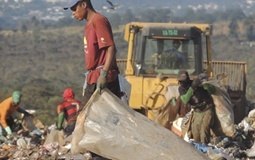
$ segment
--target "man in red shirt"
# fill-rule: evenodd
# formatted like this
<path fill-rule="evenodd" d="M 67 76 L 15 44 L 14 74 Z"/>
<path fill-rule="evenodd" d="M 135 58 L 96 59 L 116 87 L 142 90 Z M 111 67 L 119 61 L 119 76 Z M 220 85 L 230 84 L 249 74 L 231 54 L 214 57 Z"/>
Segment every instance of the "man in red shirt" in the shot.
<path fill-rule="evenodd" d="M 85 97 L 85 105 L 89 99 L 97 88 L 100 91 L 106 87 L 117 96 L 120 97 L 120 90 L 118 76 L 119 72 L 116 61 L 116 52 L 115 43 L 113 37 L 111 26 L 107 18 L 99 13 L 95 11 L 90 1 L 91 0 L 72 0 L 71 6 L 64 9 L 70 8 L 75 19 L 81 21 L 85 19 L 87 21 L 84 30 L 84 46 L 85 68 L 87 70 L 86 81 L 86 85 L 84 97 Z"/>
<path fill-rule="evenodd" d="M 86 77 L 84 99 L 84 103 L 86 104 L 96 89 L 100 91 L 106 87 L 113 93 L 120 98 L 121 95 L 118 77 L 119 72 L 116 61 L 116 49 L 112 31 L 111 26 L 107 18 L 94 10 L 90 0 L 71 0 L 71 4 L 65 9 L 71 8 L 73 17 L 79 21 L 86 20 L 86 24 L 84 30 L 84 46 L 85 68 L 87 71 Z M 107 159 L 93 153 L 92 153 L 93 159 Z"/>

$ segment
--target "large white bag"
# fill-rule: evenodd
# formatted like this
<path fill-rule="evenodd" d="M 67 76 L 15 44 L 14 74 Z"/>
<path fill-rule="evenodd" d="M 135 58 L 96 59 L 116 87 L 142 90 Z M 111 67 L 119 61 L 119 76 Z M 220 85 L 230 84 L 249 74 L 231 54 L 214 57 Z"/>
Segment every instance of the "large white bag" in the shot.
<path fill-rule="evenodd" d="M 210 80 L 212 81 L 207 81 L 203 84 L 207 84 L 212 85 L 216 88 L 215 93 L 212 94 L 213 102 L 214 100 L 216 114 L 218 119 L 220 123 L 220 126 L 219 126 L 222 131 L 226 136 L 233 137 L 236 131 L 234 124 L 234 118 L 233 105 L 229 96 L 227 92 L 224 88 L 219 85 L 218 81 L 214 80 Z"/>
<path fill-rule="evenodd" d="M 83 152 L 88 150 L 104 157 L 116 160 L 180 160 L 188 160 L 192 159 L 201 160 L 209 159 L 200 153 L 192 146 L 172 133 L 168 130 L 139 113 L 133 110 L 108 90 L 104 90 L 101 95 L 96 91 L 82 111 L 80 112 L 73 135 L 71 153 Z"/>

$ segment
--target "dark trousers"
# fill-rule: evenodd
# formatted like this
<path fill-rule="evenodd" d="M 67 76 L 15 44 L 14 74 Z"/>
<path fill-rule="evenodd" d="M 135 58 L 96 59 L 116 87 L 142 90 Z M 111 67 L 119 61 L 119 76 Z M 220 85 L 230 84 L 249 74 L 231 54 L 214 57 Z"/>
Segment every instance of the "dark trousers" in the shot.
<path fill-rule="evenodd" d="M 71 135 L 75 128 L 75 122 L 69 124 L 65 127 L 64 132 L 64 134 L 67 136 Z"/>

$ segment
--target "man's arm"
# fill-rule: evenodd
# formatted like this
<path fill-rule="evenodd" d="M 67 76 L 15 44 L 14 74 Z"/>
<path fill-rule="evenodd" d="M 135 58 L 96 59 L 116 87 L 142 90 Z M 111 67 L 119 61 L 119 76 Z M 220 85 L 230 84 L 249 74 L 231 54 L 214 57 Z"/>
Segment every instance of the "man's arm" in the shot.
<path fill-rule="evenodd" d="M 7 120 L 6 122 L 7 116 L 7 111 L 5 110 L 1 110 L 0 122 L 3 128 L 6 128 L 7 126 Z"/>
<path fill-rule="evenodd" d="M 31 114 L 29 113 L 24 109 L 20 107 L 18 107 L 17 110 L 17 112 L 22 113 L 26 116 L 31 116 Z"/>
<path fill-rule="evenodd" d="M 200 85 L 201 87 L 201 83 L 202 83 L 200 79 L 197 78 L 193 80 L 191 85 L 188 90 L 185 94 L 181 95 L 181 97 L 180 97 L 183 103 L 186 104 L 188 103 L 194 92 Z"/>
<path fill-rule="evenodd" d="M 106 55 L 106 59 L 105 63 L 103 67 L 103 70 L 107 72 L 109 71 L 110 67 L 112 64 L 113 59 L 115 56 L 115 47 L 116 46 L 112 45 L 108 47 L 107 46 Z"/>
<path fill-rule="evenodd" d="M 193 89 L 190 87 L 186 93 L 180 96 L 181 101 L 186 105 L 189 101 L 193 94 Z"/>
<path fill-rule="evenodd" d="M 64 112 L 60 112 L 59 114 L 58 112 L 57 125 L 57 129 L 60 130 L 61 130 L 63 125 L 64 119 L 64 115 L 65 117 Z"/>
<path fill-rule="evenodd" d="M 115 58 L 115 47 L 114 45 L 110 45 L 112 46 L 107 47 L 106 54 L 106 60 L 102 70 L 100 71 L 100 75 L 97 81 L 97 90 L 98 88 L 100 93 L 101 91 L 101 89 L 105 88 L 107 81 L 107 74 L 112 64 L 113 58 Z"/>
<path fill-rule="evenodd" d="M 2 126 L 5 130 L 7 133 L 7 135 L 11 135 L 12 133 L 11 129 L 10 128 L 7 123 L 7 110 L 1 110 L 0 122 Z"/>
<path fill-rule="evenodd" d="M 106 80 L 107 74 L 110 68 L 115 57 L 116 50 L 112 32 L 111 26 L 107 18 L 103 16 L 101 16 L 98 20 L 93 23 L 96 30 L 96 34 L 99 41 L 98 40 L 99 48 L 102 49 L 106 49 L 106 58 L 105 63 L 102 70 L 101 69 L 100 75 L 97 82 L 97 87 L 101 92 L 101 89 L 105 88 L 107 80 L 106 82 Z"/>

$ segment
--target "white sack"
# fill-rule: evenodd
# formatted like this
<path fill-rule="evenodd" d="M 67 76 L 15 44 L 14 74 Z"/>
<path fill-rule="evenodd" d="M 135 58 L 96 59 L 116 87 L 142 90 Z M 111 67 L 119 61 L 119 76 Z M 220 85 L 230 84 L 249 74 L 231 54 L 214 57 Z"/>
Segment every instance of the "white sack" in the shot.
<path fill-rule="evenodd" d="M 195 148 L 172 133 L 168 130 L 139 113 L 133 110 L 114 95 L 105 89 L 101 95 L 97 92 L 94 93 L 83 111 L 79 113 L 78 120 L 73 135 L 71 152 L 74 153 L 80 152 L 86 150 L 96 153 L 104 157 L 116 160 L 178 160 L 176 159 L 187 160 L 193 159 L 200 160 L 208 159 L 208 158 L 196 151 Z"/>

